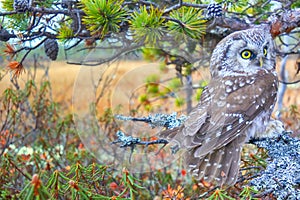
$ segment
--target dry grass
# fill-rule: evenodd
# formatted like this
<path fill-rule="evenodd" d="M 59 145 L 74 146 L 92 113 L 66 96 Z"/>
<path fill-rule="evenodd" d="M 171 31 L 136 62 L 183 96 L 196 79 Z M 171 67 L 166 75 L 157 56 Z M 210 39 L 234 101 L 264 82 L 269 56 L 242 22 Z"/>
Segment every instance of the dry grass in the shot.
<path fill-rule="evenodd" d="M 163 74 L 158 70 L 159 63 L 149 63 L 141 61 L 128 61 L 117 64 L 112 64 L 110 68 L 105 73 L 104 77 L 112 78 L 112 81 L 110 85 L 100 89 L 104 89 L 105 93 L 101 98 L 99 107 L 101 111 L 107 107 L 114 106 L 121 104 L 128 106 L 131 93 L 143 84 L 148 74 L 159 74 L 165 78 L 172 77 L 176 74 L 174 70 L 169 70 L 167 73 Z M 67 107 L 71 108 L 74 84 L 77 80 L 79 84 L 75 87 L 77 91 L 84 91 L 85 84 L 84 83 L 90 80 L 89 73 L 85 73 L 87 67 L 66 64 L 65 62 L 51 62 L 49 70 L 49 78 L 52 88 L 52 96 L 54 101 L 60 102 Z M 289 107 L 291 105 L 300 105 L 300 98 L 299 94 L 300 90 L 299 84 L 288 86 L 284 100 L 285 107 Z M 295 76 L 295 60 L 291 58 L 288 62 L 287 69 L 291 79 L 299 79 L 299 76 Z M 8 74 L 1 82 L 0 87 L 0 93 L 2 94 L 5 89 L 11 85 Z M 209 77 L 207 71 L 203 72 L 196 72 L 196 78 L 203 78 L 207 79 Z M 20 78 L 20 85 L 23 86 L 28 77 L 28 69 Z M 38 69 L 36 76 L 37 77 L 36 81 L 40 81 L 44 74 L 44 69 Z M 95 79 L 100 78 L 101 71 L 96 71 L 93 75 Z M 83 94 L 82 101 L 85 101 L 85 96 Z"/>
<path fill-rule="evenodd" d="M 50 66 L 48 76 L 51 83 L 52 91 L 52 99 L 58 102 L 70 103 L 72 97 L 73 85 L 80 68 L 79 66 L 68 65 L 62 62 L 54 62 L 50 64 Z M 8 73 L 1 82 L 0 89 L 0 93 L 2 94 L 5 89 L 9 87 L 11 87 L 10 76 Z M 25 73 L 24 73 L 20 76 L 18 81 L 21 87 L 24 87 L 24 85 L 28 79 L 28 78 L 32 72 L 32 69 L 26 69 Z M 38 68 L 36 72 L 36 83 L 40 83 L 42 79 L 45 80 L 44 75 L 46 70 L 42 68 Z"/>
<path fill-rule="evenodd" d="M 115 95 L 115 97 L 118 101 L 114 104 L 123 103 L 119 100 L 126 99 L 126 91 L 133 87 L 135 87 L 137 83 L 142 83 L 145 79 L 146 73 L 159 73 L 158 69 L 151 66 L 147 62 L 137 61 L 129 61 L 116 64 L 112 64 L 106 71 L 102 79 L 108 78 L 112 78 L 111 84 L 104 89 L 108 90 L 101 100 L 101 107 L 105 107 L 109 106 L 108 98 L 111 98 L 110 95 Z M 71 106 L 72 102 L 72 98 L 74 89 L 77 91 L 84 91 L 86 83 L 91 79 L 89 71 L 91 69 L 95 69 L 95 67 L 87 67 L 75 65 L 70 65 L 63 62 L 51 62 L 49 68 L 48 77 L 51 84 L 52 90 L 52 97 L 54 101 L 62 103 L 66 106 Z M 10 77 L 8 73 L 1 81 L 0 88 L 1 95 L 5 89 L 11 86 Z M 22 74 L 19 78 L 19 83 L 22 88 L 28 79 L 31 69 L 26 69 L 25 73 Z M 36 82 L 39 82 L 43 79 L 44 80 L 45 69 L 39 67 L 36 72 Z M 92 72 L 96 82 L 97 82 L 97 79 L 101 77 L 101 70 L 96 70 L 96 73 Z M 115 86 L 117 86 L 119 91 L 123 91 L 123 93 L 114 94 L 113 91 Z M 143 73 L 142 75 L 138 75 L 137 72 Z M 74 85 L 77 81 L 76 88 L 74 88 Z M 102 83 L 100 83 L 100 90 L 102 87 Z M 83 102 L 85 97 L 83 95 Z M 101 68 L 106 66 L 100 66 Z M 135 68 L 138 71 L 134 71 Z"/>

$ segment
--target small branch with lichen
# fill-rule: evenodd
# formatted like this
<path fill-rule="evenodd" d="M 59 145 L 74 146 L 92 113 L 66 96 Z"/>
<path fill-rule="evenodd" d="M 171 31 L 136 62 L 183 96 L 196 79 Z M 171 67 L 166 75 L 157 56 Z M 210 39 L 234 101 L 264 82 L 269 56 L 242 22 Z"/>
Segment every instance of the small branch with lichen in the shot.
<path fill-rule="evenodd" d="M 161 149 L 162 149 L 169 143 L 168 141 L 164 139 L 160 139 L 149 141 L 144 141 L 139 138 L 136 138 L 131 136 L 127 136 L 121 131 L 117 131 L 116 135 L 117 135 L 118 138 L 114 141 L 110 143 L 112 144 L 116 144 L 121 143 L 120 148 L 125 148 L 130 147 L 131 151 L 129 158 L 129 162 L 131 162 L 131 160 L 132 154 L 137 145 L 142 145 L 148 147 L 146 146 L 157 144 L 163 144 L 163 146 L 159 149 L 157 153 L 159 153 Z"/>
<path fill-rule="evenodd" d="M 251 142 L 259 147 L 268 150 L 268 154 L 270 158 L 268 162 L 267 168 L 261 172 L 259 176 L 250 181 L 250 185 L 254 186 L 257 190 L 262 191 L 269 191 L 275 196 L 279 199 L 297 199 L 300 195 L 299 185 L 300 181 L 300 140 L 295 138 L 291 137 L 289 132 L 284 132 L 277 137 L 273 138 L 268 138 L 257 140 Z M 257 197 L 259 197 L 259 193 Z"/>
<path fill-rule="evenodd" d="M 139 138 L 137 138 L 130 136 L 126 136 L 122 131 L 118 131 L 116 134 L 118 137 L 119 138 L 111 143 L 112 144 L 114 144 L 121 143 L 120 147 L 123 148 L 129 147 L 133 148 L 137 145 L 143 145 L 147 146 L 155 144 L 163 144 L 165 145 L 169 143 L 167 140 L 163 139 L 154 140 L 150 141 L 143 141 Z"/>
<path fill-rule="evenodd" d="M 182 115 L 178 118 L 177 119 L 177 114 L 178 113 L 174 112 L 171 114 L 160 114 L 150 115 L 147 117 L 135 118 L 137 117 L 129 117 L 121 115 L 116 115 L 115 118 L 120 120 L 127 121 L 137 121 L 141 122 L 148 123 L 151 128 L 160 127 L 164 127 L 168 129 L 172 129 L 176 127 L 178 127 L 188 118 L 184 115 Z"/>
<path fill-rule="evenodd" d="M 168 129 L 172 129 L 176 127 L 179 127 L 187 118 L 186 116 L 182 115 L 178 118 L 177 117 L 177 113 L 175 112 L 171 114 L 160 114 L 150 115 L 146 117 L 137 118 L 135 117 L 129 117 L 121 115 L 116 115 L 115 118 L 120 120 L 127 121 L 131 121 L 147 123 L 151 128 L 160 127 L 164 127 Z M 112 144 L 116 144 L 121 143 L 120 148 L 125 148 L 130 147 L 131 149 L 131 154 L 133 152 L 137 145 L 143 145 L 147 147 L 147 146 L 157 144 L 163 144 L 163 145 L 159 150 L 157 153 L 167 145 L 170 142 L 164 139 L 160 139 L 148 141 L 144 141 L 139 138 L 134 137 L 130 136 L 126 136 L 122 131 L 117 131 L 116 135 L 117 137 L 118 138 L 114 141 L 110 143 Z M 173 152 L 176 152 L 176 148 L 175 146 Z M 131 155 L 130 156 L 131 159 Z"/>

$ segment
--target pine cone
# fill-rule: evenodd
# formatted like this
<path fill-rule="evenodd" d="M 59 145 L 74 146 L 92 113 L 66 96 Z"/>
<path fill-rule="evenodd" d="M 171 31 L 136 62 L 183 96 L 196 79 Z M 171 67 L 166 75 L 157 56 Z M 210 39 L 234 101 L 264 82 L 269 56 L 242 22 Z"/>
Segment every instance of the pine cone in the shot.
<path fill-rule="evenodd" d="M 32 0 L 14 0 L 13 7 L 15 11 L 22 12 L 30 8 L 32 4 Z"/>
<path fill-rule="evenodd" d="M 1 30 L 0 28 L 0 41 L 4 41 L 5 42 L 9 40 L 10 39 L 10 35 L 8 31 L 7 30 L 2 28 Z"/>
<path fill-rule="evenodd" d="M 52 60 L 56 60 L 57 58 L 58 53 L 59 49 L 58 43 L 57 43 L 56 39 L 52 39 L 48 38 L 44 43 L 45 52 L 48 57 Z"/>
<path fill-rule="evenodd" d="M 69 1 L 67 0 L 62 0 L 61 3 L 62 8 L 68 8 L 69 6 Z"/>
<path fill-rule="evenodd" d="M 68 9 L 72 9 L 72 8 L 76 7 L 76 5 L 78 2 L 79 1 L 69 0 L 62 0 L 61 3 L 62 8 Z"/>
<path fill-rule="evenodd" d="M 214 4 L 209 4 L 209 6 L 207 8 L 207 14 L 206 14 L 208 18 L 210 18 L 221 17 L 222 15 L 222 6 L 218 4 L 212 3 Z"/>

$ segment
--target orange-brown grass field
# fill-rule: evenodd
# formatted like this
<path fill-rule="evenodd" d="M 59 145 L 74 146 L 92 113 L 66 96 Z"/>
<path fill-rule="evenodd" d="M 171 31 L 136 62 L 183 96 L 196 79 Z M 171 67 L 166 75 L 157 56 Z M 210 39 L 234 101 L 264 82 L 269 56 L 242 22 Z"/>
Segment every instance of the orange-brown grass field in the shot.
<path fill-rule="evenodd" d="M 145 81 L 147 76 L 151 74 L 161 74 L 158 63 L 151 63 L 144 61 L 126 61 L 112 64 L 106 71 L 102 80 L 106 78 L 112 78 L 110 84 L 106 86 L 103 81 L 99 85 L 100 90 L 104 89 L 105 93 L 100 99 L 98 106 L 101 113 L 106 107 L 115 106 L 119 104 L 127 106 L 129 105 L 130 92 L 141 86 Z M 68 64 L 63 61 L 58 62 L 50 62 L 48 77 L 51 84 L 53 100 L 62 104 L 65 108 L 67 110 L 71 111 L 72 105 L 72 99 L 74 88 L 74 83 L 79 82 L 76 86 L 76 91 L 83 91 L 85 86 L 84 82 L 88 82 L 91 78 L 89 72 L 83 72 L 85 71 L 89 71 L 90 67 Z M 286 123 L 291 126 L 288 113 L 290 105 L 295 105 L 299 107 L 300 103 L 300 98 L 299 94 L 300 90 L 300 84 L 288 85 L 284 98 L 284 111 L 283 116 Z M 287 69 L 290 81 L 292 81 L 300 79 L 300 75 L 295 75 L 296 69 L 295 58 L 291 58 L 287 64 Z M 10 85 L 9 74 L 0 82 L 0 95 Z M 209 74 L 207 69 L 196 72 L 196 79 L 209 79 Z M 45 69 L 42 68 L 38 68 L 36 74 L 36 81 L 39 82 L 43 77 L 45 73 Z M 28 78 L 28 71 L 31 69 L 25 69 L 25 72 L 19 78 L 20 85 L 24 84 Z M 175 76 L 175 69 L 171 69 L 164 73 L 164 78 L 173 77 Z M 97 70 L 93 75 L 96 79 L 100 77 L 101 71 Z M 81 96 L 83 102 L 86 100 L 84 95 Z M 117 92 L 113 92 L 115 88 Z M 104 69 L 107 66 L 103 66 Z"/>
<path fill-rule="evenodd" d="M 69 102 L 71 101 L 73 86 L 75 80 L 78 73 L 80 69 L 80 66 L 73 65 L 69 65 L 64 62 L 53 62 L 50 64 L 49 71 L 49 76 L 52 88 L 53 96 L 54 100 L 59 102 L 64 101 Z M 1 82 L 0 87 L 0 93 L 2 94 L 5 89 L 11 84 L 10 81 L 10 76 L 8 75 L 7 74 Z M 38 82 L 40 82 L 45 73 L 45 69 L 43 68 L 39 68 L 37 69 L 36 80 Z M 27 80 L 28 70 L 25 65 L 25 73 L 23 72 L 19 79 L 20 84 L 23 85 Z"/>
<path fill-rule="evenodd" d="M 74 87 L 74 83 L 76 82 L 77 77 L 80 72 L 85 67 L 78 65 L 72 65 L 62 61 L 60 62 L 50 62 L 48 77 L 51 84 L 52 92 L 52 97 L 54 101 L 67 105 L 71 106 Z M 108 70 L 106 74 L 109 74 L 109 71 L 113 72 L 115 77 L 120 77 L 127 72 L 146 63 L 144 62 L 134 61 L 132 62 L 125 62 L 116 66 L 116 64 L 112 64 Z M 0 93 L 2 94 L 5 89 L 11 85 L 10 80 L 10 76 L 6 75 L 0 83 Z M 26 69 L 25 67 L 25 72 L 19 78 L 19 82 L 22 88 L 28 78 L 28 71 L 33 69 Z M 45 72 L 45 68 L 38 68 L 36 74 L 36 82 L 40 82 L 43 77 L 44 79 Z M 124 88 L 130 88 L 131 82 L 137 79 L 132 79 L 127 82 L 128 85 L 124 85 Z M 85 77 L 79 76 L 82 78 L 87 80 L 91 79 L 90 78 L 88 73 L 83 75 L 87 76 Z M 113 78 L 116 79 L 112 81 L 112 84 L 116 84 L 118 78 Z M 84 84 L 79 84 L 78 87 L 84 87 Z M 83 88 L 77 88 L 79 90 Z M 142 78 L 141 76 L 137 78 Z"/>

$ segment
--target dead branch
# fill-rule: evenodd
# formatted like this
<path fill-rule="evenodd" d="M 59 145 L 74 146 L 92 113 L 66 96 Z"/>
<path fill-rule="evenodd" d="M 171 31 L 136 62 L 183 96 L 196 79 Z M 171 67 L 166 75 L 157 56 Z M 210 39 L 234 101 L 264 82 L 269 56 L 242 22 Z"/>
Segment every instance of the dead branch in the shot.
<path fill-rule="evenodd" d="M 299 9 L 297 10 L 289 10 L 281 13 L 271 18 L 271 33 L 273 37 L 275 37 L 281 34 L 285 33 L 289 33 L 294 29 L 298 27 L 300 27 L 300 11 Z"/>

